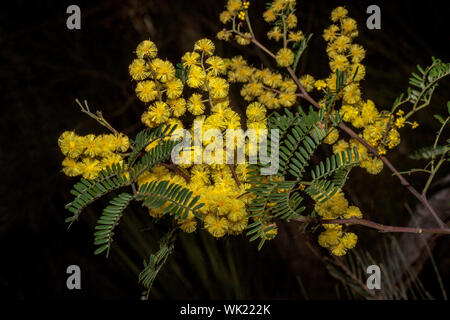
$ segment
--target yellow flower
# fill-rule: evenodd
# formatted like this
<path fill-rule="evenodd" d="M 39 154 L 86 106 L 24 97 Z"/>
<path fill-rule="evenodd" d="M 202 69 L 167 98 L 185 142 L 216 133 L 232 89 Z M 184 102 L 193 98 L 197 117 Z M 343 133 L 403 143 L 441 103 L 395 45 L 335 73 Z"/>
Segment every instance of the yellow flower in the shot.
<path fill-rule="evenodd" d="M 285 48 L 281 48 L 276 55 L 276 60 L 278 64 L 279 65 L 283 67 L 287 67 L 291 65 L 294 61 L 295 56 L 291 49 Z"/>
<path fill-rule="evenodd" d="M 209 73 L 215 76 L 223 74 L 226 72 L 226 67 L 224 62 L 223 59 L 217 56 L 211 56 L 213 57 L 209 57 L 205 62 L 211 66 L 207 69 L 209 72 Z"/>
<path fill-rule="evenodd" d="M 323 203 L 315 203 L 314 209 L 322 218 L 331 219 L 338 218 L 345 215 L 346 211 L 348 207 L 348 202 L 345 198 L 343 192 L 338 192 L 332 197 L 328 200 Z"/>
<path fill-rule="evenodd" d="M 175 99 L 171 100 L 172 99 L 167 100 L 167 102 L 169 105 L 173 115 L 176 117 L 179 117 L 186 113 L 186 102 L 184 98 L 177 98 L 179 99 Z"/>
<path fill-rule="evenodd" d="M 95 179 L 98 175 L 98 174 L 101 170 L 101 166 L 99 161 L 95 159 L 89 158 L 84 158 L 81 165 L 81 171 L 84 179 Z"/>
<path fill-rule="evenodd" d="M 242 1 L 240 0 L 228 0 L 227 5 L 227 10 L 232 14 L 234 14 L 242 8 Z"/>
<path fill-rule="evenodd" d="M 81 163 L 77 162 L 76 160 L 72 158 L 67 157 L 63 160 L 62 164 L 63 168 L 62 170 L 65 175 L 72 177 L 80 175 L 82 172 L 82 168 Z"/>
<path fill-rule="evenodd" d="M 335 246 L 331 248 L 331 253 L 336 256 L 341 256 L 345 255 L 347 251 L 345 247 L 342 243 L 340 243 Z"/>
<path fill-rule="evenodd" d="M 338 37 L 337 37 L 333 44 L 334 47 L 338 53 L 341 53 L 348 49 L 350 43 L 350 39 L 346 36 L 342 35 Z"/>
<path fill-rule="evenodd" d="M 335 25 L 331 25 L 330 27 L 324 30 L 323 36 L 324 40 L 328 42 L 332 41 L 337 38 L 337 33 L 339 29 L 339 27 Z"/>
<path fill-rule="evenodd" d="M 187 233 L 191 233 L 195 231 L 196 230 L 197 222 L 193 219 L 188 219 L 184 220 L 179 220 L 180 228 L 183 231 Z"/>
<path fill-rule="evenodd" d="M 177 78 L 173 78 L 175 79 L 166 82 L 165 85 L 167 89 L 166 93 L 167 97 L 167 98 L 172 99 L 178 98 L 182 93 L 183 91 L 183 84 L 181 80 Z"/>
<path fill-rule="evenodd" d="M 401 116 L 404 114 L 404 111 L 400 109 L 399 109 L 396 114 L 396 115 Z"/>
<path fill-rule="evenodd" d="M 303 86 L 305 90 L 309 92 L 309 91 L 313 90 L 315 81 L 313 77 L 310 75 L 305 75 L 301 77 L 300 80 L 301 85 Z"/>
<path fill-rule="evenodd" d="M 296 102 L 297 98 L 298 97 L 294 94 L 296 93 L 291 93 L 285 92 L 287 93 L 280 93 L 279 96 L 279 100 L 280 104 L 286 107 L 290 107 L 291 106 Z"/>
<path fill-rule="evenodd" d="M 380 146 L 379 145 L 377 150 L 379 155 L 385 155 L 386 153 L 386 149 L 384 147 Z"/>
<path fill-rule="evenodd" d="M 222 12 L 221 13 L 219 16 L 220 21 L 224 24 L 225 24 L 230 21 L 231 21 L 232 17 L 232 14 L 228 11 L 226 10 Z"/>
<path fill-rule="evenodd" d="M 205 228 L 206 228 L 208 232 L 212 234 L 215 238 L 223 237 L 226 233 L 228 229 L 229 225 L 229 223 L 227 219 L 223 217 L 216 217 L 216 216 L 212 214 L 208 214 L 204 219 Z"/>
<path fill-rule="evenodd" d="M 276 19 L 276 15 L 275 11 L 271 8 L 270 8 L 263 13 L 263 18 L 266 22 L 270 23 L 275 21 Z"/>
<path fill-rule="evenodd" d="M 364 59 L 365 55 L 365 51 L 363 47 L 357 44 L 353 44 L 352 46 L 351 44 L 349 51 L 352 57 L 352 62 L 354 63 L 358 63 L 362 61 Z"/>
<path fill-rule="evenodd" d="M 336 142 L 339 137 L 339 133 L 337 129 L 333 128 L 331 130 L 323 141 L 327 144 L 331 144 L 330 145 Z"/>
<path fill-rule="evenodd" d="M 95 140 L 97 149 L 97 155 L 102 156 L 109 156 L 114 150 L 115 149 L 114 138 L 112 135 L 99 135 L 101 136 L 97 136 Z"/>
<path fill-rule="evenodd" d="M 347 34 L 349 34 L 356 30 L 357 28 L 357 24 L 355 20 L 351 18 L 346 18 L 342 20 L 342 25 L 341 23 L 342 29 L 342 31 Z"/>
<path fill-rule="evenodd" d="M 110 155 L 102 159 L 101 163 L 101 167 L 103 168 L 110 167 L 114 164 L 122 164 L 123 162 L 123 160 L 121 156 L 116 154 L 110 154 Z"/>
<path fill-rule="evenodd" d="M 271 6 L 275 12 L 279 13 L 279 12 L 283 11 L 286 7 L 288 3 L 288 1 L 284 0 L 276 0 L 274 1 L 273 1 Z"/>
<path fill-rule="evenodd" d="M 405 121 L 406 119 L 404 117 L 401 117 L 397 118 L 395 122 L 395 126 L 398 128 L 400 128 L 404 127 Z"/>
<path fill-rule="evenodd" d="M 130 146 L 129 137 L 121 133 L 120 133 L 112 138 L 113 142 L 114 150 L 120 152 L 126 152 Z"/>
<path fill-rule="evenodd" d="M 326 88 L 327 85 L 325 81 L 323 80 L 319 80 L 315 81 L 314 85 L 317 90 L 321 90 L 325 88 Z"/>
<path fill-rule="evenodd" d="M 265 119 L 266 115 L 266 109 L 261 103 L 257 102 L 254 102 L 247 106 L 246 113 L 248 120 L 249 120 L 253 122 L 262 121 Z"/>
<path fill-rule="evenodd" d="M 143 80 L 147 78 L 150 74 L 150 72 L 147 66 L 146 65 L 145 60 L 141 59 L 134 59 L 130 65 L 129 66 L 129 73 L 134 80 Z"/>
<path fill-rule="evenodd" d="M 364 119 L 360 116 L 359 115 L 357 116 L 351 121 L 352 125 L 356 128 L 362 128 L 365 124 L 365 123 Z"/>
<path fill-rule="evenodd" d="M 302 31 L 298 31 L 296 32 L 289 32 L 288 36 L 288 40 L 296 42 L 299 42 L 304 39 L 304 35 Z"/>
<path fill-rule="evenodd" d="M 158 126 L 152 119 L 152 118 L 148 111 L 146 112 L 145 112 L 141 115 L 141 119 L 142 123 L 143 123 L 150 128 L 153 128 Z"/>
<path fill-rule="evenodd" d="M 391 149 L 398 145 L 400 142 L 400 136 L 399 132 L 395 129 L 391 129 L 388 134 L 388 140 L 389 138 L 388 147 Z"/>
<path fill-rule="evenodd" d="M 252 38 L 250 33 L 247 32 L 242 35 L 237 35 L 236 34 L 235 39 L 237 43 L 244 46 L 250 44 L 251 42 L 251 38 Z"/>
<path fill-rule="evenodd" d="M 345 233 L 342 238 L 342 245 L 347 249 L 351 249 L 355 247 L 357 242 L 357 235 L 353 233 L 349 232 L 350 233 Z"/>
<path fill-rule="evenodd" d="M 231 234 L 238 234 L 245 230 L 248 224 L 248 219 L 249 218 L 245 217 L 235 222 L 229 222 L 229 226 L 228 233 Z"/>
<path fill-rule="evenodd" d="M 224 79 L 219 77 L 211 77 L 208 82 L 209 86 L 210 92 L 211 97 L 215 99 L 225 98 L 228 94 L 229 86 L 228 82 Z"/>
<path fill-rule="evenodd" d="M 268 38 L 273 40 L 278 41 L 283 37 L 283 33 L 279 27 L 277 26 L 274 27 L 274 28 L 267 33 Z"/>
<path fill-rule="evenodd" d="M 318 240 L 319 244 L 323 247 L 328 248 L 338 245 L 341 239 L 342 235 L 342 226 L 338 225 L 335 227 L 326 229 L 325 231 L 320 234 Z"/>
<path fill-rule="evenodd" d="M 291 29 L 295 28 L 297 24 L 297 17 L 293 14 L 291 12 L 291 15 L 290 13 L 286 19 L 286 23 L 288 28 Z"/>
<path fill-rule="evenodd" d="M 204 105 L 202 99 L 203 101 L 202 95 L 200 94 L 194 93 L 189 99 L 187 103 L 187 107 L 189 111 L 190 112 L 194 115 L 200 115 L 204 113 L 205 106 Z"/>
<path fill-rule="evenodd" d="M 137 96 L 141 101 L 146 102 L 150 102 L 154 100 L 158 95 L 158 92 L 156 88 L 155 82 L 150 80 L 145 80 L 147 81 L 142 81 L 138 82 L 138 83 L 135 90 Z"/>
<path fill-rule="evenodd" d="M 346 151 L 349 147 L 349 146 L 348 142 L 342 139 L 337 142 L 337 143 L 333 145 L 333 153 L 338 154 L 339 154 L 344 151 Z"/>
<path fill-rule="evenodd" d="M 414 121 L 412 125 L 412 129 L 414 129 L 418 127 L 419 125 L 419 123 L 415 121 Z"/>
<path fill-rule="evenodd" d="M 175 78 L 175 68 L 171 62 L 166 60 L 167 61 L 164 61 L 160 59 L 154 59 L 151 64 L 151 66 L 154 70 L 156 74 L 156 78 L 162 82 L 166 82 L 171 80 Z"/>
<path fill-rule="evenodd" d="M 359 113 L 358 109 L 351 105 L 343 105 L 340 110 L 340 114 L 342 115 L 344 121 L 353 121 L 359 114 Z"/>
<path fill-rule="evenodd" d="M 73 158 L 76 158 L 83 153 L 84 149 L 83 139 L 77 135 L 72 131 L 65 131 L 58 139 L 58 144 L 63 155 Z"/>
<path fill-rule="evenodd" d="M 355 206 L 349 206 L 345 213 L 344 218 L 348 219 L 349 218 L 355 217 L 356 218 L 362 218 L 362 214 L 359 208 Z"/>
<path fill-rule="evenodd" d="M 228 41 L 230 40 L 232 35 L 232 31 L 229 31 L 224 29 L 224 30 L 219 31 L 216 35 L 216 36 L 219 40 Z"/>
<path fill-rule="evenodd" d="M 205 54 L 209 56 L 213 54 L 215 49 L 214 43 L 209 39 L 205 38 L 197 41 L 194 45 L 194 50 L 197 51 L 203 52 Z"/>
<path fill-rule="evenodd" d="M 341 6 L 340 6 L 336 8 L 331 12 L 331 19 L 334 23 L 335 22 L 340 19 L 346 17 L 348 10 Z"/>
<path fill-rule="evenodd" d="M 160 101 L 158 101 L 148 108 L 148 114 L 150 118 L 154 123 L 159 124 L 163 123 L 167 121 L 171 115 L 171 113 L 170 109 L 167 104 L 167 103 Z"/>
<path fill-rule="evenodd" d="M 264 90 L 263 84 L 259 82 L 248 82 L 250 83 L 244 85 L 241 90 L 240 93 L 243 98 L 248 101 L 250 101 L 262 94 Z"/>
<path fill-rule="evenodd" d="M 378 158 L 370 158 L 370 157 L 362 161 L 361 162 L 361 167 L 365 168 L 368 173 L 375 175 L 379 173 L 380 173 L 383 168 L 383 161 Z"/>
<path fill-rule="evenodd" d="M 198 88 L 200 87 L 205 83 L 206 75 L 202 68 L 198 66 L 194 65 L 189 68 L 189 70 L 188 77 L 186 82 L 190 87 L 194 88 Z"/>
<path fill-rule="evenodd" d="M 228 219 L 232 222 L 237 222 L 240 220 L 244 219 L 247 214 L 244 202 L 239 199 L 232 199 L 230 204 L 228 216 Z"/>
<path fill-rule="evenodd" d="M 372 100 L 368 99 L 366 103 L 364 103 L 361 111 L 361 115 L 364 120 L 367 124 L 370 124 L 376 121 L 379 116 L 379 113 Z"/>
<path fill-rule="evenodd" d="M 349 70 L 351 75 L 351 78 L 355 81 L 360 81 L 364 79 L 366 73 L 364 65 L 358 63 L 354 63 L 356 64 L 351 65 Z"/>
<path fill-rule="evenodd" d="M 156 57 L 157 53 L 157 48 L 155 44 L 152 41 L 148 40 L 144 40 L 137 46 L 136 53 L 137 57 L 141 59 L 145 58 L 149 58 L 151 59 Z"/>
<path fill-rule="evenodd" d="M 336 72 L 337 69 L 342 72 L 343 71 L 346 69 L 349 64 L 348 59 L 343 55 L 335 55 L 328 65 L 330 65 L 330 69 L 334 72 Z"/>
<path fill-rule="evenodd" d="M 89 157 L 94 157 L 98 155 L 99 155 L 100 151 L 97 144 L 96 137 L 95 135 L 91 134 L 90 134 L 83 137 L 82 138 L 82 143 L 84 147 L 84 154 L 88 156 Z"/>
<path fill-rule="evenodd" d="M 198 65 L 199 63 L 200 55 L 196 52 L 187 52 L 183 55 L 182 59 L 182 63 L 184 68 L 188 67 L 192 67 L 194 65 Z"/>
<path fill-rule="evenodd" d="M 353 83 L 351 83 L 351 84 L 345 87 L 343 91 L 344 91 L 344 95 L 343 98 L 344 102 L 350 104 L 354 104 L 361 100 L 361 93 L 359 88 L 357 84 Z"/>

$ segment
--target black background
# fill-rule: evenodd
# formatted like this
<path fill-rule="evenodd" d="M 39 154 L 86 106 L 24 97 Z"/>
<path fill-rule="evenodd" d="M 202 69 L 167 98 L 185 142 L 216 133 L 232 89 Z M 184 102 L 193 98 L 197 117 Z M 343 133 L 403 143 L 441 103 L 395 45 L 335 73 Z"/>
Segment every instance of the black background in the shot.
<path fill-rule="evenodd" d="M 81 221 L 68 231 L 64 221 L 66 213 L 63 206 L 71 200 L 68 192 L 73 181 L 60 172 L 62 157 L 57 147 L 57 138 L 64 130 L 75 129 L 82 134 L 103 132 L 95 122 L 81 114 L 74 102 L 74 98 L 87 99 L 94 110 L 99 108 L 115 127 L 132 136 L 141 128 L 139 118 L 144 106 L 134 98 L 134 89 L 127 70 L 137 43 L 149 37 L 157 44 L 161 55 L 176 63 L 185 51 L 192 50 L 193 42 L 203 37 L 212 38 L 222 27 L 218 19 L 223 6 L 222 1 L 200 0 L 193 1 L 130 0 L 126 1 L 11 1 L 0 9 L 1 148 L 2 180 L 0 192 L 0 296 L 10 298 L 139 298 L 140 291 L 135 274 L 117 260 L 93 255 L 93 236 L 88 219 Z M 304 32 L 316 34 L 302 62 L 301 70 L 324 78 L 329 72 L 324 51 L 325 45 L 320 36 L 324 27 L 330 24 L 329 13 L 337 4 L 345 4 L 350 13 L 359 22 L 360 36 L 357 41 L 367 48 L 367 75 L 363 85 L 365 97 L 370 97 L 381 108 L 390 108 L 395 97 L 407 87 L 408 77 L 417 64 L 428 65 L 432 55 L 448 61 L 448 1 L 426 1 L 415 4 L 410 1 L 375 2 L 382 9 L 382 30 L 368 30 L 365 25 L 367 1 L 298 1 L 299 24 Z M 302 297 L 294 286 L 295 276 L 289 271 L 290 257 L 280 255 L 278 244 L 270 244 L 259 255 L 243 236 L 221 241 L 220 246 L 228 246 L 246 257 L 243 262 L 246 266 L 243 298 L 288 299 Z M 415 203 L 386 172 L 376 178 L 357 171 L 353 180 L 363 211 L 381 221 L 400 224 L 408 219 L 401 203 L 408 201 Z M 409 152 L 432 141 L 436 123 L 429 115 L 440 111 L 447 100 L 449 87 L 447 82 L 438 91 L 431 111 L 419 115 L 421 124 L 414 139 L 406 138 L 391 159 L 402 170 L 415 165 L 405 160 Z M 198 284 L 186 291 L 183 283 L 171 281 L 169 274 L 157 284 L 160 294 L 155 298 L 229 298 L 219 285 L 212 291 Z M 440 240 L 434 251 L 445 283 L 449 281 L 448 240 Z M 66 289 L 66 267 L 71 264 L 81 265 L 82 273 L 82 290 L 75 292 Z M 82 13 L 82 29 L 70 31 L 66 27 L 66 8 L 71 4 L 80 5 Z M 332 285 L 310 282 L 306 289 L 316 298 L 335 298 Z M 436 286 L 429 263 L 421 273 L 432 292 Z M 225 46 L 216 40 L 219 55 L 230 57 L 238 52 L 237 48 Z M 252 1 L 251 13 L 253 20 L 260 19 L 264 1 Z M 196 284 L 196 270 L 183 260 L 181 251 L 179 262 Z M 254 22 L 256 32 L 262 39 L 266 25 Z M 256 61 L 257 53 L 253 48 L 245 48 L 244 54 Z M 87 215 L 93 215 L 102 209 L 99 203 Z M 136 254 L 130 254 L 136 264 L 142 262 Z M 420 186 L 423 180 L 413 177 L 412 182 Z M 123 237 L 119 242 L 127 250 Z M 359 238 L 366 237 L 362 230 Z"/>

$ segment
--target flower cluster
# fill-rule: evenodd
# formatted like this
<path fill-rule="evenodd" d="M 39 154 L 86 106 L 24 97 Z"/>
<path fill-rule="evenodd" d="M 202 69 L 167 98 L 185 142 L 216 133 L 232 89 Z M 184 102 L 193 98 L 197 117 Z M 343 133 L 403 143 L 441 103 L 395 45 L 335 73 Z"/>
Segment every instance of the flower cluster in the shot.
<path fill-rule="evenodd" d="M 386 111 L 379 111 L 371 99 L 363 100 L 359 82 L 365 78 L 365 68 L 362 62 L 365 57 L 365 50 L 361 45 L 353 43 L 354 38 L 358 36 L 357 24 L 355 20 L 347 16 L 348 12 L 343 6 L 332 10 L 331 17 L 333 24 L 324 30 L 323 37 L 327 43 L 327 52 L 331 74 L 327 79 L 314 81 L 314 87 L 325 92 L 325 88 L 337 93 L 337 100 L 341 100 L 342 105 L 339 111 L 345 121 L 351 123 L 353 127 L 360 130 L 360 136 L 370 145 L 376 149 L 382 155 L 386 153 L 386 149 L 392 149 L 400 143 L 400 136 L 397 129 L 403 125 L 402 118 L 394 119 L 393 115 Z M 338 153 L 349 147 L 357 147 L 359 154 L 360 164 L 368 173 L 377 174 L 383 169 L 383 162 L 377 157 L 369 155 L 368 150 L 361 144 L 352 138 L 349 142 L 339 138 L 338 130 L 333 130 L 328 136 L 325 142 L 333 145 L 334 152 Z M 339 74 L 343 74 L 345 81 L 343 88 L 336 88 L 336 80 Z M 312 88 L 312 78 L 308 87 Z M 326 104 L 322 100 L 321 105 Z"/>
<path fill-rule="evenodd" d="M 327 52 L 331 73 L 326 79 L 316 79 L 307 73 L 295 81 L 283 73 L 264 68 L 257 68 L 251 65 L 240 55 L 229 59 L 216 56 L 214 43 L 208 39 L 197 40 L 192 51 L 186 52 L 176 66 L 171 62 L 158 56 L 158 47 L 150 40 L 142 41 L 136 48 L 136 56 L 129 66 L 129 74 L 135 82 L 135 94 L 146 106 L 141 117 L 141 122 L 151 129 L 163 125 L 177 125 L 177 129 L 185 128 L 193 134 L 196 124 L 200 122 L 203 133 L 212 128 L 223 133 L 228 129 L 254 129 L 258 133 L 267 128 L 267 120 L 269 111 L 294 106 L 299 96 L 307 96 L 302 88 L 298 91 L 297 82 L 308 92 L 316 91 L 324 97 L 318 102 L 321 107 L 330 107 L 331 114 L 338 110 L 344 120 L 358 130 L 359 136 L 382 155 L 400 143 L 399 129 L 409 123 L 414 129 L 419 124 L 408 122 L 403 110 L 379 111 L 372 100 L 362 98 L 360 83 L 365 77 L 365 68 L 362 62 L 365 57 L 365 49 L 353 41 L 358 35 L 357 22 L 348 16 L 345 7 L 338 7 L 331 12 L 332 25 L 324 30 L 323 37 L 327 44 Z M 137 181 L 139 186 L 152 181 L 168 181 L 190 189 L 204 206 L 199 209 L 202 227 L 216 238 L 242 233 L 250 222 L 247 206 L 253 197 L 247 179 L 249 168 L 247 164 L 219 164 L 204 158 L 202 164 L 160 164 L 143 173 Z M 249 1 L 228 0 L 225 9 L 220 15 L 220 20 L 226 27 L 217 34 L 218 39 L 226 41 L 233 39 L 240 45 L 256 44 L 273 58 L 281 69 L 294 76 L 300 51 L 309 40 L 298 27 L 295 0 L 275 0 L 269 4 L 263 14 L 263 19 L 271 26 L 266 38 L 280 43 L 279 51 L 272 53 L 255 39 L 248 14 Z M 66 157 L 63 163 L 63 172 L 69 176 L 81 175 L 87 179 L 94 179 L 103 168 L 125 161 L 123 153 L 129 149 L 129 138 L 121 134 L 77 136 L 74 132 L 64 132 L 58 140 L 61 151 Z M 369 150 L 356 139 L 339 139 L 338 129 L 332 128 L 323 142 L 332 145 L 333 153 L 340 155 L 349 148 L 357 148 L 361 167 L 371 174 L 377 174 L 383 169 L 383 162 L 377 157 L 369 154 Z M 325 229 L 319 236 L 318 243 L 339 257 L 357 245 L 357 236 L 340 224 L 322 224 Z M 339 192 L 322 204 L 315 204 L 315 210 L 322 219 L 362 218 L 360 208 L 350 206 L 343 193 Z M 223 146 L 211 138 L 207 139 L 203 136 L 202 143 L 182 152 L 184 156 L 193 160 L 203 156 L 206 149 L 217 150 Z M 272 239 L 278 232 L 270 212 L 254 217 L 253 221 L 265 221 L 260 233 L 262 239 Z M 240 85 L 240 93 L 246 105 L 245 111 L 241 116 L 230 106 L 229 91 L 232 84 Z M 200 222 L 191 214 L 176 221 L 181 229 L 188 233 L 194 232 Z M 161 218 L 168 203 L 157 209 L 149 209 L 149 214 L 155 218 Z M 147 153 L 160 142 L 154 141 L 144 149 Z M 327 105 L 330 92 L 335 98 L 331 106 Z M 271 176 L 264 178 L 276 181 L 285 178 L 278 176 Z M 256 141 L 246 141 L 245 151 L 248 156 L 249 144 Z M 223 158 L 229 160 L 228 145 Z M 234 144 L 232 153 L 242 146 Z M 305 185 L 301 184 L 297 190 L 304 191 Z M 344 81 L 338 89 L 337 83 Z M 269 202 L 268 207 L 275 205 Z"/>
<path fill-rule="evenodd" d="M 241 117 L 230 107 L 229 94 L 229 81 L 227 75 L 230 65 L 238 65 L 241 60 L 237 58 L 230 60 L 214 55 L 215 47 L 210 39 L 200 39 L 194 45 L 194 50 L 183 54 L 181 61 L 182 68 L 187 72 L 185 83 L 175 75 L 175 68 L 172 63 L 156 58 L 157 51 L 152 42 L 147 40 L 138 45 L 137 54 L 138 58 L 132 62 L 129 69 L 131 77 L 137 81 L 136 93 L 141 101 L 151 104 L 142 116 L 143 123 L 152 128 L 162 124 L 177 124 L 177 129 L 182 128 L 189 118 L 201 123 L 203 132 L 209 129 L 218 129 L 222 131 L 241 128 Z M 140 185 L 156 180 L 160 181 L 165 180 L 187 187 L 200 197 L 199 201 L 205 204 L 200 210 L 204 228 L 215 237 L 219 238 L 227 234 L 237 234 L 242 232 L 248 224 L 248 215 L 246 207 L 251 195 L 245 192 L 250 186 L 244 182 L 247 178 L 247 164 L 231 165 L 240 184 L 234 179 L 230 166 L 226 164 L 201 164 L 180 164 L 177 168 L 183 172 L 183 177 L 176 172 L 168 169 L 162 165 L 158 165 L 140 177 L 138 184 Z M 185 219 L 178 220 L 181 229 L 186 232 L 192 232 L 196 230 L 198 222 L 192 214 Z M 203 145 L 190 151 L 181 151 L 191 153 L 191 157 L 201 156 L 206 146 L 215 142 L 203 139 Z M 254 122 L 265 120 L 265 116 L 254 110 L 250 117 Z M 156 218 L 162 217 L 164 207 L 150 210 L 150 215 Z M 140 60 L 143 67 L 140 75 L 136 76 L 134 65 Z M 145 55 L 140 51 L 143 47 L 148 48 Z M 153 147 L 156 142 L 147 147 L 147 151 Z M 235 12 L 235 6 L 231 5 L 230 9 Z"/>
<path fill-rule="evenodd" d="M 263 14 L 264 20 L 272 26 L 271 30 L 267 33 L 267 38 L 277 42 L 282 40 L 283 46 L 276 54 L 275 58 L 278 65 L 282 67 L 289 67 L 294 63 L 295 55 L 293 51 L 289 48 L 289 44 L 293 48 L 304 39 L 304 33 L 300 30 L 296 30 L 298 21 L 297 17 L 295 14 L 296 4 L 296 0 L 277 0 L 273 2 Z"/>
<path fill-rule="evenodd" d="M 250 129 L 256 125 L 251 122 L 259 122 L 258 126 L 265 127 L 266 113 L 266 109 L 278 109 L 284 107 L 290 107 L 294 105 L 297 99 L 296 91 L 297 87 L 294 81 L 287 77 L 283 77 L 279 72 L 274 72 L 267 68 L 259 69 L 249 65 L 240 55 L 230 60 L 230 69 L 228 73 L 228 81 L 231 83 L 237 83 L 242 85 L 240 93 L 243 98 L 250 103 L 247 108 L 248 126 Z"/>
<path fill-rule="evenodd" d="M 360 98 L 359 81 L 363 79 L 365 74 L 365 68 L 361 63 L 365 55 L 364 49 L 359 45 L 350 43 L 358 34 L 355 20 L 348 18 L 346 9 L 339 7 L 332 12 L 332 20 L 341 26 L 334 25 L 325 31 L 324 38 L 329 43 L 327 52 L 331 60 L 330 65 L 332 72 L 329 78 L 316 81 L 312 75 L 305 74 L 298 80 L 308 93 L 315 89 L 325 93 L 327 88 L 336 91 L 337 72 L 346 73 L 346 78 L 353 80 L 347 82 L 347 86 L 340 98 L 357 111 L 360 118 L 369 119 L 378 118 L 378 114 L 373 114 L 375 106 L 372 101 L 363 102 Z M 265 128 L 267 109 L 277 109 L 283 107 L 290 107 L 297 102 L 297 84 L 289 77 L 285 77 L 281 74 L 267 69 L 260 69 L 252 67 L 241 57 L 234 57 L 229 63 L 228 79 L 229 83 L 237 83 L 242 85 L 241 96 L 250 103 L 246 110 L 248 128 Z M 296 30 L 298 21 L 295 12 L 296 0 L 274 0 L 263 14 L 264 20 L 272 26 L 267 35 L 268 39 L 278 42 L 282 42 L 282 47 L 273 56 L 280 67 L 289 67 L 293 65 L 295 58 L 294 50 L 299 47 L 299 43 L 305 40 L 305 36 L 301 30 Z M 232 23 L 232 30 L 224 29 L 217 34 L 218 39 L 229 41 L 234 34 L 237 43 L 242 45 L 249 44 L 253 37 L 249 20 L 247 25 L 250 32 L 242 31 L 242 23 L 237 23 L 236 14 L 241 8 L 240 1 L 230 0 L 220 17 L 223 24 Z M 350 147 L 358 150 L 362 165 L 371 173 L 378 173 L 382 167 L 382 163 L 378 158 L 370 157 L 367 149 L 354 138 L 349 141 L 341 140 L 337 141 L 339 137 L 338 129 L 332 129 L 326 137 L 325 142 L 333 145 L 333 152 L 339 154 Z M 355 234 L 342 232 L 342 225 L 326 225 L 326 231 L 321 234 L 319 243 L 330 250 L 334 255 L 343 255 L 346 251 L 356 245 L 357 238 Z M 322 205 L 317 205 L 316 209 L 323 218 L 344 218 L 350 216 L 362 217 L 360 210 L 355 206 L 348 207 L 348 203 L 343 194 L 339 194 Z M 333 209 L 333 203 L 339 200 L 344 205 L 339 209 Z M 332 230 L 336 230 L 336 240 L 328 238 L 333 235 Z"/>
<path fill-rule="evenodd" d="M 326 230 L 319 235 L 318 241 L 320 245 L 330 250 L 331 253 L 337 256 L 341 256 L 345 254 L 347 250 L 355 247 L 357 240 L 356 234 L 349 232 L 345 232 L 342 225 L 332 224 L 323 224 Z M 348 202 L 345 198 L 343 192 L 339 192 L 322 204 L 317 203 L 315 206 L 315 210 L 320 217 L 326 219 L 338 219 L 342 218 L 345 219 L 354 217 L 357 218 L 362 218 L 362 214 L 359 208 L 355 206 L 349 206 Z"/>
<path fill-rule="evenodd" d="M 66 131 L 59 137 L 58 142 L 61 151 L 65 157 L 62 163 L 64 174 L 72 177 L 81 175 L 86 179 L 95 179 L 100 171 L 107 167 L 118 163 L 122 163 L 123 159 L 120 154 L 128 150 L 129 146 L 129 141 L 128 137 L 122 134 L 117 135 L 111 134 L 100 135 L 96 136 L 92 134 L 81 136 L 72 131 Z"/>

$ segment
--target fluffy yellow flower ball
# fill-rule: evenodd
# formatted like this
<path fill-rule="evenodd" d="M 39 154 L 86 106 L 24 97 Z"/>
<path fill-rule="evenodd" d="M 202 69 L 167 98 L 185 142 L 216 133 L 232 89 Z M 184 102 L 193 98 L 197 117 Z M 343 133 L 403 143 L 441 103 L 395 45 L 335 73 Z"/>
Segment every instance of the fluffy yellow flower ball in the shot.
<path fill-rule="evenodd" d="M 291 49 L 285 48 L 283 48 L 279 50 L 276 55 L 276 60 L 279 66 L 283 67 L 287 67 L 291 65 L 294 61 L 295 56 Z"/>

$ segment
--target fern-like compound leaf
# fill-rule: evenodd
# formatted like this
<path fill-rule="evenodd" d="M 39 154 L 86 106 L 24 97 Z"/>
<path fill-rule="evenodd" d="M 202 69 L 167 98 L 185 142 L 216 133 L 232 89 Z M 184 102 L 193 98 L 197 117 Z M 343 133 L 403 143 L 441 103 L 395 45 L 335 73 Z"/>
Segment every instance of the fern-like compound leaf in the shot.
<path fill-rule="evenodd" d="M 164 139 L 170 137 L 176 128 L 176 125 L 171 126 L 169 125 L 161 125 L 154 129 L 145 129 L 139 132 L 136 136 L 135 140 L 133 144 L 133 148 L 128 158 L 128 162 L 131 166 L 133 164 L 141 152 L 150 144 L 155 141 L 159 139 Z"/>
<path fill-rule="evenodd" d="M 163 212 L 174 216 L 181 219 L 186 219 L 190 212 L 199 218 L 197 210 L 201 208 L 204 204 L 197 204 L 200 197 L 198 196 L 192 197 L 192 191 L 177 184 L 166 181 L 152 181 L 152 182 L 141 185 L 137 193 L 137 200 L 143 201 L 142 205 L 151 208 L 162 208 Z"/>
<path fill-rule="evenodd" d="M 444 154 L 450 151 L 450 145 L 442 145 L 438 146 L 435 146 L 437 147 L 431 146 L 422 148 L 416 151 L 410 155 L 410 158 L 415 160 L 426 159 L 430 159 Z"/>
<path fill-rule="evenodd" d="M 106 251 L 107 258 L 113 241 L 114 231 L 120 220 L 122 216 L 124 211 L 134 197 L 130 194 L 126 193 L 121 193 L 112 200 L 109 203 L 107 207 L 105 207 L 101 216 L 97 221 L 97 224 L 95 228 L 94 238 L 94 244 L 99 246 L 94 253 L 99 254 Z"/>
<path fill-rule="evenodd" d="M 70 192 L 74 196 L 74 200 L 66 205 L 66 207 L 73 215 L 67 218 L 65 222 L 72 223 L 79 218 L 79 216 L 86 206 L 90 204 L 94 201 L 114 190 L 130 184 L 126 174 L 127 170 L 126 165 L 118 163 L 107 167 L 99 173 L 96 179 L 91 180 L 87 180 L 83 178 L 77 183 L 74 186 Z"/>

